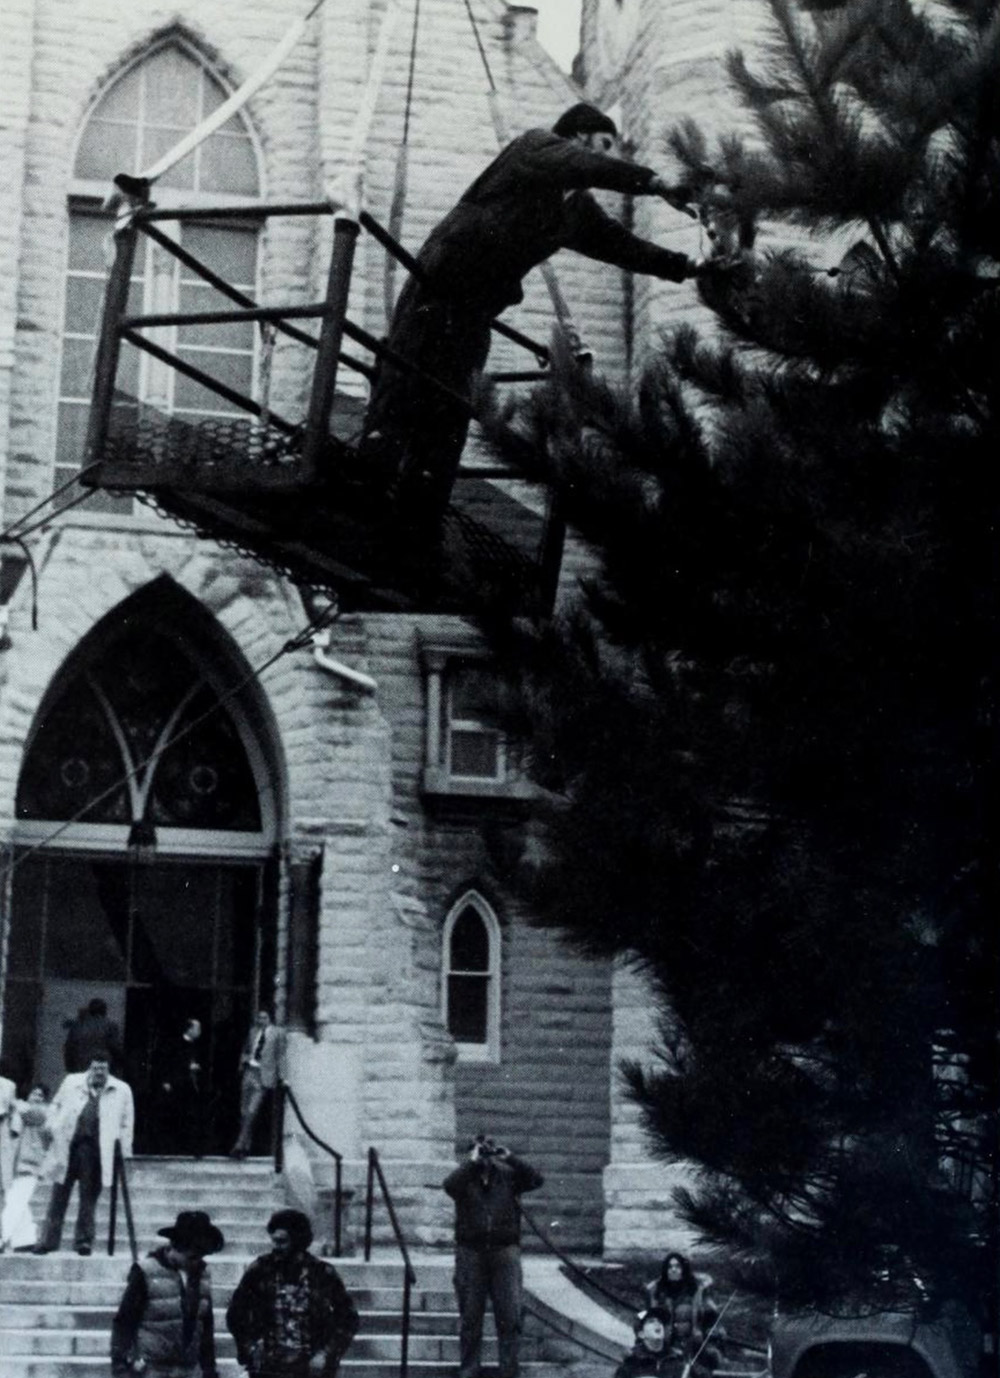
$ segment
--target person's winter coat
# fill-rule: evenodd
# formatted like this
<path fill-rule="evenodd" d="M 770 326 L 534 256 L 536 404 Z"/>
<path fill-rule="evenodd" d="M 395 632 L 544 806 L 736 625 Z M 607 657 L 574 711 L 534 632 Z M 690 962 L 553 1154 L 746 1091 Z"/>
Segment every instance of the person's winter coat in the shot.
<path fill-rule="evenodd" d="M 272 1253 L 260 1256 L 249 1265 L 237 1286 L 226 1313 L 227 1325 L 236 1342 L 238 1360 L 252 1375 L 261 1371 L 268 1355 L 280 1337 L 276 1334 L 277 1314 L 276 1297 L 279 1288 L 306 1287 L 308 1295 L 304 1341 L 310 1357 L 325 1350 L 324 1376 L 332 1378 L 359 1324 L 358 1313 L 336 1269 L 303 1250 L 286 1259 Z"/>
<path fill-rule="evenodd" d="M 217 1378 L 210 1269 L 200 1260 L 188 1270 L 186 1286 L 179 1269 L 171 1263 L 169 1249 L 164 1246 L 133 1265 L 112 1328 L 111 1353 L 113 1375 L 121 1375 L 144 1368 L 151 1378 L 185 1375 L 200 1370 L 202 1378 Z"/>
<path fill-rule="evenodd" d="M 455 1240 L 457 1244 L 478 1247 L 499 1247 L 520 1243 L 520 1221 L 519 1198 L 522 1193 L 534 1190 L 543 1184 L 543 1176 L 529 1165 L 511 1154 L 504 1158 L 492 1157 L 463 1163 L 444 1180 L 443 1189 L 455 1202 Z"/>
<path fill-rule="evenodd" d="M 665 1346 L 659 1353 L 649 1349 L 641 1339 L 637 1339 L 633 1348 L 622 1360 L 615 1372 L 614 1378 L 681 1378 L 685 1362 L 683 1355 L 677 1350 Z"/>
<path fill-rule="evenodd" d="M 80 1114 L 87 1103 L 89 1094 L 88 1073 L 75 1073 L 65 1077 L 50 1106 L 46 1123 L 53 1137 L 40 1173 L 44 1180 L 64 1182 L 68 1171 L 70 1146 Z M 124 1158 L 133 1156 L 134 1106 L 131 1088 L 124 1082 L 110 1075 L 101 1092 L 98 1110 L 102 1186 L 109 1187 L 113 1181 L 114 1143 L 119 1140 Z"/>
<path fill-rule="evenodd" d="M 579 142 L 543 129 L 531 129 L 510 142 L 464 193 L 459 201 L 428 237 L 417 257 L 425 282 L 437 292 L 465 302 L 487 301 L 492 315 L 523 299 L 521 282 L 526 273 L 560 249 L 567 248 L 627 270 L 682 281 L 688 274 L 690 259 L 635 236 L 600 207 L 587 188 L 643 195 L 656 175 L 653 169 L 589 149 Z"/>

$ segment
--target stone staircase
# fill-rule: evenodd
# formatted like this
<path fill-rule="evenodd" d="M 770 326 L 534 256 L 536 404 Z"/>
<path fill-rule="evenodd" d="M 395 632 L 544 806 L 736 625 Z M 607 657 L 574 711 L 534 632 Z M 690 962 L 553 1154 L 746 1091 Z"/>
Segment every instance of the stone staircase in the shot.
<path fill-rule="evenodd" d="M 65 1245 L 72 1242 L 73 1205 L 67 1218 L 63 1251 L 43 1256 L 17 1253 L 0 1257 L 0 1375 L 4 1378 L 108 1378 L 110 1326 L 131 1261 L 121 1210 L 115 1256 L 107 1256 L 107 1191 L 99 1203 L 95 1254 L 83 1259 Z M 129 1177 L 140 1255 L 157 1246 L 157 1229 L 172 1222 L 180 1209 L 206 1208 L 226 1236 L 226 1249 L 210 1258 L 216 1307 L 216 1336 L 221 1376 L 234 1378 L 238 1372 L 233 1343 L 224 1324 L 224 1308 L 249 1259 L 270 1247 L 264 1227 L 271 1211 L 283 1202 L 280 1184 L 267 1160 L 192 1160 L 140 1158 L 129 1164 Z M 344 1378 L 394 1378 L 399 1372 L 401 1347 L 402 1263 L 386 1250 L 369 1263 L 353 1256 L 334 1261 L 361 1312 L 361 1327 L 340 1369 Z M 457 1317 L 451 1281 L 452 1263 L 449 1255 L 422 1255 L 413 1260 L 418 1281 L 413 1293 L 408 1365 L 415 1378 L 452 1378 L 458 1363 Z M 521 1349 L 523 1378 L 564 1378 L 570 1365 L 578 1378 L 606 1378 L 613 1365 L 586 1363 L 587 1356 L 530 1324 Z M 488 1317 L 483 1363 L 496 1366 L 496 1344 Z M 35 1213 L 41 1218 L 47 1194 L 40 1191 Z"/>

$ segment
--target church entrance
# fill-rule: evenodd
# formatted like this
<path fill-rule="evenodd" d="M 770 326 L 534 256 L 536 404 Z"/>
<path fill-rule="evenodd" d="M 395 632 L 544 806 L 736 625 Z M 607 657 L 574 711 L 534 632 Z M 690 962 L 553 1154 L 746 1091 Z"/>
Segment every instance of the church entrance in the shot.
<path fill-rule="evenodd" d="M 102 999 L 122 1039 L 115 1072 L 131 1084 L 136 1102 L 136 1151 L 150 1153 L 177 1152 L 199 1142 L 206 1152 L 224 1152 L 232 1145 L 238 1122 L 238 1065 L 241 1046 L 259 1000 L 268 1001 L 273 982 L 274 958 L 264 865 L 172 861 L 136 863 L 122 859 L 38 854 L 25 859 L 14 873 L 5 1005 L 3 1061 L 20 1083 L 39 1079 L 55 1089 L 66 1070 L 65 1051 L 69 1026 L 92 999 Z M 178 1044 L 189 1019 L 198 1019 L 201 1029 L 195 1095 L 178 1102 L 175 1087 Z M 177 1107 L 202 1119 L 197 1125 L 177 1123 Z"/>
<path fill-rule="evenodd" d="M 120 1037 L 113 1070 L 131 1084 L 136 1102 L 136 1152 L 226 1152 L 237 1134 L 240 1050 L 257 1007 L 274 1003 L 276 918 L 274 762 L 268 762 L 247 668 L 224 658 L 205 611 L 159 582 L 105 619 L 71 656 L 38 711 L 19 780 L 8 912 L 0 1065 L 22 1087 L 42 1080 L 54 1091 L 67 1069 L 67 1035 L 73 1022 L 93 1001 L 102 1002 Z M 180 1039 L 189 1020 L 200 1023 L 200 1041 L 193 1057 Z M 177 1098 L 178 1067 L 199 1064 L 194 1082 Z"/>

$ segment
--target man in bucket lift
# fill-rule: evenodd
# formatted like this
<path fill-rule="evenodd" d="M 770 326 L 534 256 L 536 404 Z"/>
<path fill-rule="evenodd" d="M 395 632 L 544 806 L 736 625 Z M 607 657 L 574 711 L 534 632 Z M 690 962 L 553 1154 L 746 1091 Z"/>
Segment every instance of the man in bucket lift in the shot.
<path fill-rule="evenodd" d="M 653 170 L 616 157 L 619 136 L 613 120 L 592 105 L 579 102 L 564 113 L 551 130 L 533 129 L 514 139 L 482 173 L 430 235 L 417 256 L 419 275 L 410 277 L 399 296 L 386 344 L 464 399 L 489 353 L 491 320 L 523 297 L 521 278 L 559 249 L 568 248 L 616 267 L 677 282 L 719 270 L 718 261 L 699 262 L 634 235 L 601 208 L 588 189 L 659 196 L 680 210 L 690 198 L 685 188 L 670 188 Z M 380 365 L 367 413 L 360 457 L 369 476 L 387 487 L 396 518 L 407 526 L 433 532 L 449 499 L 471 417 L 470 407 L 386 359 Z"/>

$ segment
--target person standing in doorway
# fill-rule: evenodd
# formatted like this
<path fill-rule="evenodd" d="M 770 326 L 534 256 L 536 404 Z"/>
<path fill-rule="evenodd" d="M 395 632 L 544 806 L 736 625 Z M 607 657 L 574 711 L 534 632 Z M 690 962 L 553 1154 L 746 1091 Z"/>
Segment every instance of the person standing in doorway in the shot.
<path fill-rule="evenodd" d="M 87 1071 L 95 1054 L 103 1052 L 108 1055 L 112 1069 L 120 1071 L 122 1063 L 122 1051 L 121 1036 L 118 1024 L 109 1017 L 106 1003 L 101 997 L 95 997 L 85 1006 L 80 1009 L 76 1017 L 69 1026 L 64 1046 L 64 1060 L 66 1073 L 82 1073 Z"/>
<path fill-rule="evenodd" d="M 133 1155 L 134 1107 L 131 1089 L 125 1082 L 111 1076 L 108 1052 L 94 1054 L 87 1072 L 67 1075 L 55 1095 L 47 1122 L 53 1138 L 42 1169 L 42 1177 L 52 1181 L 52 1193 L 40 1241 L 35 1247 L 36 1253 L 47 1253 L 59 1249 L 66 1211 L 74 1184 L 79 1184 L 79 1199 L 74 1244 L 78 1254 L 87 1256 L 93 1251 L 96 1203 L 103 1187 L 113 1182 L 115 1142 L 119 1142 L 125 1159 Z"/>
<path fill-rule="evenodd" d="M 217 1378 L 211 1277 L 204 1256 L 224 1248 L 223 1235 L 203 1210 L 180 1211 L 174 1225 L 157 1231 L 169 1242 L 133 1265 L 112 1326 L 111 1363 L 113 1378 L 127 1378 L 131 1374 L 144 1374 L 146 1378 Z"/>
<path fill-rule="evenodd" d="M 192 1017 L 187 1019 L 180 1034 L 173 1032 L 162 1054 L 158 1088 L 160 1130 L 163 1143 L 171 1146 L 177 1151 L 199 1157 L 203 1156 L 206 1112 L 201 1046 L 202 1029 L 200 1020 Z"/>
<path fill-rule="evenodd" d="M 515 1378 L 518 1370 L 518 1351 L 521 1323 L 520 1195 L 543 1185 L 543 1178 L 535 1169 L 482 1134 L 474 1141 L 469 1158 L 445 1179 L 441 1187 L 455 1202 L 455 1287 L 460 1315 L 460 1355 L 459 1378 L 479 1378 L 483 1325 L 487 1300 L 492 1304 L 499 1346 L 499 1378 Z"/>
<path fill-rule="evenodd" d="M 271 1013 L 262 1007 L 258 1012 L 245 1042 L 240 1060 L 241 1093 L 240 1098 L 240 1129 L 230 1156 L 239 1158 L 246 1157 L 251 1149 L 254 1124 L 264 1101 L 280 1080 L 283 1043 L 282 1031 L 273 1023 Z"/>

